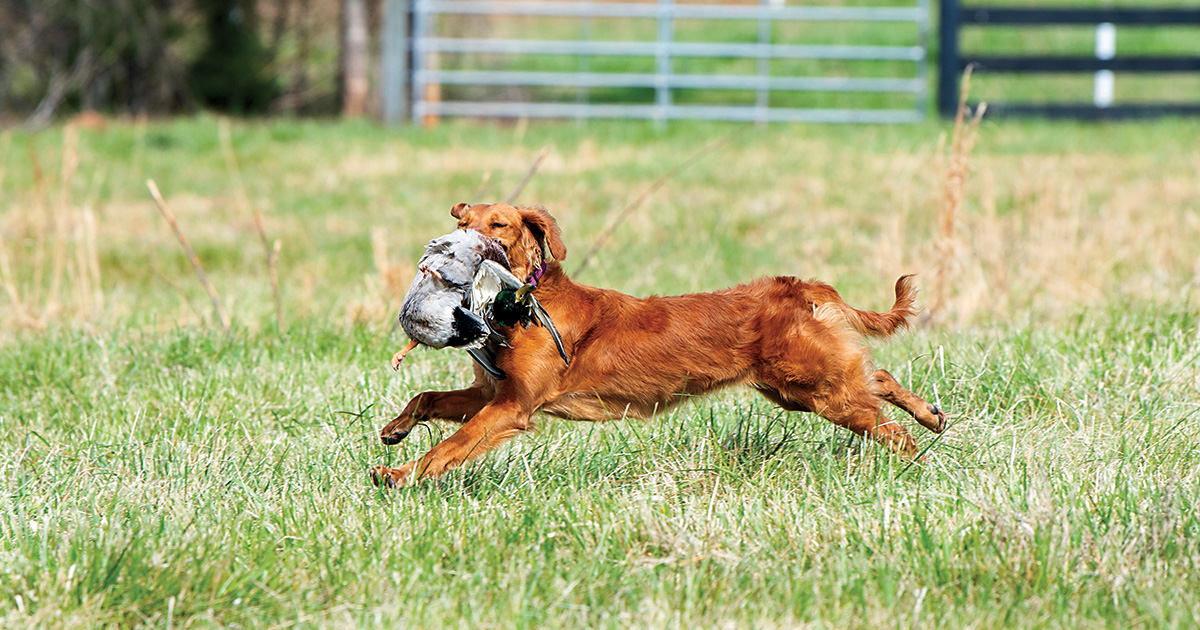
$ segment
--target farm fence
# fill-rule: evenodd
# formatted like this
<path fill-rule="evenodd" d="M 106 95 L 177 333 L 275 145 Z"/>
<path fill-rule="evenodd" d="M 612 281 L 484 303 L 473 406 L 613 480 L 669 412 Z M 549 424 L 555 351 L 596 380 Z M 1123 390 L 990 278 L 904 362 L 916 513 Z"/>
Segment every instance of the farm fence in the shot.
<path fill-rule="evenodd" d="M 943 0 L 941 4 L 938 103 L 940 114 L 954 116 L 959 100 L 959 75 L 969 64 L 976 73 L 1048 74 L 1053 73 L 1090 73 L 1094 75 L 1093 102 L 1049 102 L 1045 103 L 988 101 L 987 115 L 1087 118 L 1125 118 L 1200 114 L 1200 102 L 1148 102 L 1113 104 L 1114 73 L 1200 73 L 1200 55 L 1161 55 L 1117 56 L 1116 51 L 1116 26 L 1135 28 L 1200 26 L 1200 8 L 1050 8 L 983 6 L 964 7 L 959 0 Z M 959 46 L 962 26 L 1018 28 L 1058 25 L 1095 26 L 1095 52 L 1093 56 L 1009 55 L 965 55 Z M 1193 40 L 1200 42 L 1200 29 Z"/>
<path fill-rule="evenodd" d="M 760 0 L 739 4 L 701 4 L 663 0 L 608 2 L 457 0 L 386 0 L 383 46 L 383 111 L 385 120 L 422 122 L 438 116 L 591 118 L 690 119 L 773 121 L 902 123 L 921 120 L 928 104 L 926 41 L 929 29 L 929 0 L 883 0 L 900 6 L 787 6 L 780 0 Z"/>

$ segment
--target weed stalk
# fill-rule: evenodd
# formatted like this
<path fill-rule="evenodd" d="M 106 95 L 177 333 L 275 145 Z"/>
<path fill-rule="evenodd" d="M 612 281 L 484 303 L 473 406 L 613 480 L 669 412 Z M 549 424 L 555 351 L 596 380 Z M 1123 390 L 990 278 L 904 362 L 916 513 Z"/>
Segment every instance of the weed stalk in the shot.
<path fill-rule="evenodd" d="M 505 203 L 509 204 L 513 203 L 529 182 L 537 171 L 541 163 L 547 155 L 549 151 L 549 147 L 544 147 L 529 168 L 524 177 L 518 185 L 505 200 Z"/>
<path fill-rule="evenodd" d="M 276 239 L 272 245 L 267 236 L 261 212 L 250 202 L 233 149 L 229 122 L 228 118 L 221 118 L 218 127 L 219 139 L 226 167 L 235 184 L 239 203 L 244 211 L 248 210 L 252 213 L 256 229 L 265 252 L 266 264 L 271 285 L 276 315 L 277 328 L 278 332 L 283 332 L 283 311 L 280 286 L 278 277 L 277 262 L 281 249 L 281 240 Z"/>
<path fill-rule="evenodd" d="M 938 221 L 938 258 L 935 269 L 934 293 L 929 309 L 935 315 L 942 312 L 946 306 L 957 247 L 954 230 L 956 221 L 964 200 L 966 178 L 969 171 L 969 158 L 978 136 L 978 128 L 986 107 L 986 103 L 980 103 L 973 113 L 967 103 L 972 68 L 968 66 L 962 78 L 959 104 L 953 128 L 947 158 L 944 133 L 939 142 L 938 155 L 938 167 L 942 188 L 939 198 L 940 210 Z"/>
<path fill-rule="evenodd" d="M 207 277 L 199 259 L 178 224 L 174 215 L 169 209 L 154 180 L 148 179 L 146 184 L 160 212 L 168 223 L 176 237 L 185 251 L 199 279 L 209 296 L 217 316 L 223 328 L 227 333 L 230 329 L 230 323 L 221 306 L 219 298 L 215 289 Z"/>

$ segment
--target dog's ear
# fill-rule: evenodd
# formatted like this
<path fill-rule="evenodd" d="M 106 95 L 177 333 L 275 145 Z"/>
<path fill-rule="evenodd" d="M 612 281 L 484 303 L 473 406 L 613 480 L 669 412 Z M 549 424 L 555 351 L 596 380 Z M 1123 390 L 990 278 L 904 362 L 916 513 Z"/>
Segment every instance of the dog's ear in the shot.
<path fill-rule="evenodd" d="M 521 218 L 543 247 L 543 251 L 547 248 L 554 259 L 560 261 L 566 259 L 567 249 L 561 238 L 561 232 L 556 220 L 543 207 L 519 207 Z"/>
<path fill-rule="evenodd" d="M 451 209 L 450 213 L 454 218 L 458 219 L 462 219 L 464 215 L 466 210 L 469 208 L 469 204 L 460 202 Z"/>

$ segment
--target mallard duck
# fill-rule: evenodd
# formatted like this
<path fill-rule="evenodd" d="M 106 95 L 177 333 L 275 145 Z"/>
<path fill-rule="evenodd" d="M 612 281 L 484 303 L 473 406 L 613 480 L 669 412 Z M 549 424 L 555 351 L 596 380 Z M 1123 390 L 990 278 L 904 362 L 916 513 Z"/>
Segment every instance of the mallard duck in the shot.
<path fill-rule="evenodd" d="M 480 312 L 481 307 L 472 308 L 472 286 L 481 263 L 485 261 L 507 267 L 508 263 L 501 245 L 473 230 L 457 230 L 447 235 L 432 239 L 418 262 L 418 272 L 399 310 L 399 322 L 411 341 L 405 348 L 395 354 L 392 360 L 393 369 L 398 369 L 405 356 L 419 344 L 439 349 L 449 346 L 464 349 L 487 371 L 497 378 L 504 378 L 504 373 L 494 365 L 494 352 L 485 348 L 485 342 L 498 336 Z"/>
<path fill-rule="evenodd" d="M 532 324 L 544 326 L 550 334 L 561 357 L 566 364 L 570 363 L 559 334 L 549 315 L 535 297 L 533 293 L 537 286 L 535 282 L 524 283 L 517 279 L 506 266 L 485 258 L 481 262 L 472 285 L 472 305 L 478 305 L 477 313 L 493 327 L 507 327 L 519 324 L 527 328 Z"/>

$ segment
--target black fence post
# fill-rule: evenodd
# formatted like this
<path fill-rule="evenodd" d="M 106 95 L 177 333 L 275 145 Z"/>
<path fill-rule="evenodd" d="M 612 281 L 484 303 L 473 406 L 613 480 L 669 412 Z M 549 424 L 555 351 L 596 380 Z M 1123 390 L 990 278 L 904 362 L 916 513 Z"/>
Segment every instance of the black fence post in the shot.
<path fill-rule="evenodd" d="M 1018 74 L 1094 73 L 1100 71 L 1131 73 L 1200 73 L 1200 55 L 1140 55 L 1099 58 L 1095 56 L 1019 54 L 982 55 L 961 51 L 959 39 L 960 28 L 965 25 L 976 27 L 1062 25 L 1083 25 L 1095 27 L 1100 24 L 1126 25 L 1132 28 L 1168 27 L 1200 27 L 1200 8 L 1163 7 L 1155 8 L 1113 8 L 997 6 L 961 5 L 959 0 L 942 0 L 940 7 L 940 36 L 938 98 L 938 111 L 945 116 L 955 116 L 960 95 L 959 78 L 963 69 L 970 66 L 980 72 Z M 1200 116 L 1200 101 L 1180 102 L 1138 102 L 1097 106 L 1094 101 L 1086 103 L 1057 101 L 1045 102 L 989 101 L 988 116 L 1036 116 L 1058 118 L 1107 119 L 1142 118 L 1168 115 L 1183 116 Z"/>
<path fill-rule="evenodd" d="M 940 115 L 948 117 L 955 116 L 959 97 L 958 88 L 958 81 L 961 62 L 960 58 L 959 43 L 960 0 L 940 0 L 940 30 L 938 81 L 938 107 Z"/>

